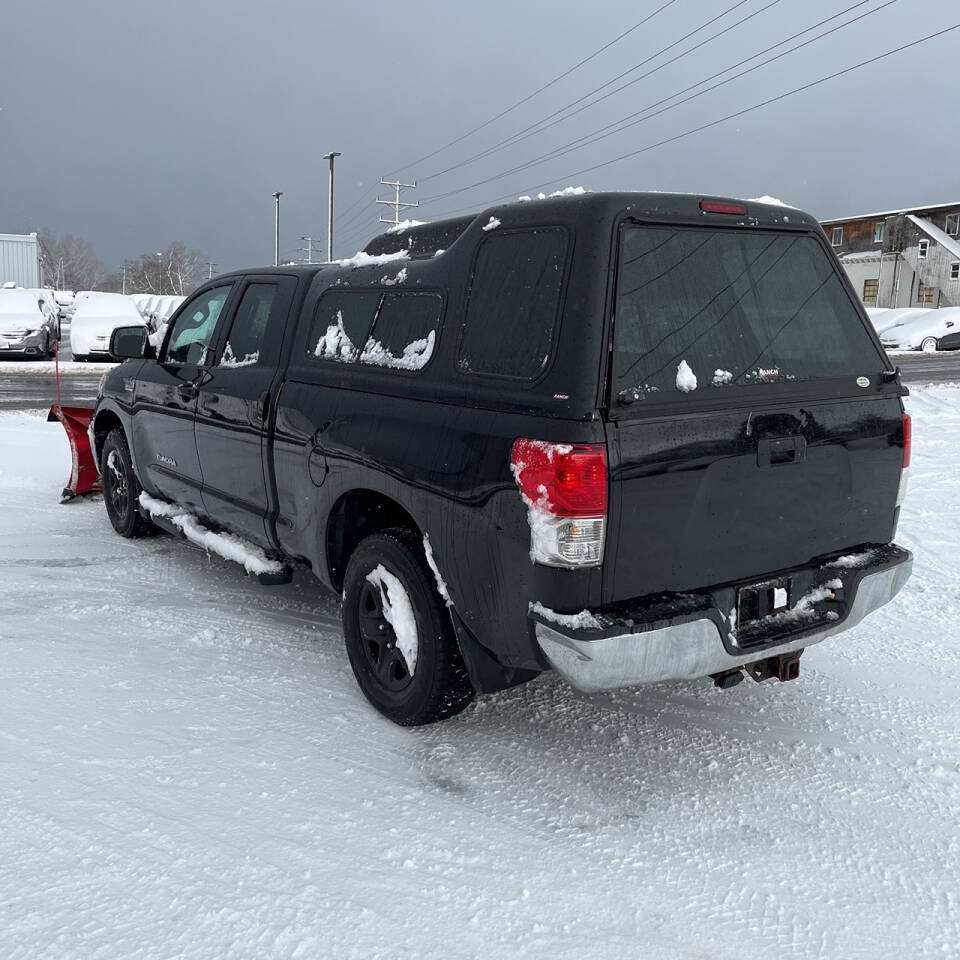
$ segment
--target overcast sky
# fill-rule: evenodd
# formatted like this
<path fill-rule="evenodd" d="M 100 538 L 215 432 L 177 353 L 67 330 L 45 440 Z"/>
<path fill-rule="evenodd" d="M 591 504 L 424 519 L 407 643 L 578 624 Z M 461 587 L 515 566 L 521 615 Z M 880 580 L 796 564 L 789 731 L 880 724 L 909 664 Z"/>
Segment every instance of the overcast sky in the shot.
<path fill-rule="evenodd" d="M 598 104 L 530 138 L 440 176 L 430 176 L 497 144 L 650 57 L 734 4 L 736 0 L 676 0 L 644 25 L 518 109 L 435 157 L 410 165 L 537 89 L 661 6 L 667 0 L 513 0 L 334 3 L 285 0 L 174 0 L 148 4 L 130 0 L 34 0 L 4 4 L 0 72 L 0 233 L 48 228 L 89 238 L 108 265 L 179 240 L 204 250 L 224 269 L 273 262 L 273 190 L 282 190 L 281 251 L 285 259 L 299 256 L 300 234 L 326 237 L 326 150 L 338 149 L 336 208 L 344 212 L 382 175 L 422 181 L 412 198 L 428 199 L 490 178 L 655 103 L 847 8 L 857 0 L 777 0 L 743 0 L 736 9 L 623 79 L 636 78 L 746 15 L 754 18 Z M 943 0 L 897 0 L 865 19 L 697 99 L 560 158 L 422 206 L 420 220 L 532 190 L 547 180 L 601 189 L 671 190 L 737 196 L 772 194 L 823 217 L 960 199 L 960 130 L 955 79 L 960 30 L 737 119 L 589 173 L 576 172 L 714 120 L 960 21 L 960 8 Z M 338 222 L 337 255 L 352 253 L 377 230 L 373 193 Z M 794 43 L 885 3 L 867 0 L 856 9 Z"/>

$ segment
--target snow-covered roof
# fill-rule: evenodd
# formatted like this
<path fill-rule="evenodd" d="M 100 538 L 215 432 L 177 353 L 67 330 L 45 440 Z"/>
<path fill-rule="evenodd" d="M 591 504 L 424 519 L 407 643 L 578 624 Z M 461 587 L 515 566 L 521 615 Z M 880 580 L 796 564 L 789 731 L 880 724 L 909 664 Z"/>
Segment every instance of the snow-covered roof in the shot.
<path fill-rule="evenodd" d="M 862 261 L 879 260 L 882 251 L 875 250 L 852 253 L 844 254 L 840 256 L 841 262 L 851 262 Z"/>
<path fill-rule="evenodd" d="M 960 207 L 960 200 L 955 202 L 897 209 L 836 218 L 821 219 L 821 224 L 830 225 L 861 220 L 878 219 L 914 211 L 919 212 L 956 207 Z"/>
<path fill-rule="evenodd" d="M 950 236 L 930 221 L 913 215 L 908 215 L 908 219 L 938 243 L 947 249 L 954 256 L 960 259 L 960 243 L 954 238 Z"/>

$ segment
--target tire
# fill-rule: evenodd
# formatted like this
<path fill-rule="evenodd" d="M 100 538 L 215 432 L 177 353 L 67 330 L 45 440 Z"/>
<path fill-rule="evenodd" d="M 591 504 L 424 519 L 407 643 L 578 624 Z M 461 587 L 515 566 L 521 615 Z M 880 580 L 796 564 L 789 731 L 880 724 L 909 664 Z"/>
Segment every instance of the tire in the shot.
<path fill-rule="evenodd" d="M 920 349 L 923 352 L 936 352 L 939 348 L 938 340 L 932 337 L 928 337 L 921 342 Z"/>
<path fill-rule="evenodd" d="M 101 451 L 100 472 L 106 510 L 111 523 L 116 532 L 126 538 L 137 538 L 152 534 L 157 528 L 140 514 L 137 502 L 142 489 L 134 473 L 128 445 L 123 431 L 117 427 L 109 433 Z"/>
<path fill-rule="evenodd" d="M 440 598 L 433 575 L 427 565 L 419 537 L 407 529 L 392 529 L 365 538 L 355 550 L 346 568 L 342 614 L 346 650 L 356 679 L 366 698 L 380 713 L 401 726 L 418 726 L 442 720 L 461 712 L 472 700 L 475 694 L 460 653 L 449 612 Z M 384 609 L 391 601 L 390 577 L 400 582 L 415 620 L 416 636 L 414 640 L 416 655 L 412 676 L 395 630 Z M 396 605 L 403 600 L 394 595 L 392 615 L 397 619 Z M 367 577 L 379 575 L 379 580 L 372 582 Z"/>

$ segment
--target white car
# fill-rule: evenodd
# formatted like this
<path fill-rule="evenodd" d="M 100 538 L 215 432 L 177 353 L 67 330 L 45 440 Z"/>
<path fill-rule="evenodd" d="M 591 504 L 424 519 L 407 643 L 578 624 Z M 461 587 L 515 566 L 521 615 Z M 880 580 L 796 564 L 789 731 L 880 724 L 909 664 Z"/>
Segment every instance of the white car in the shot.
<path fill-rule="evenodd" d="M 144 320 L 130 297 L 119 294 L 90 292 L 77 300 L 70 327 L 70 345 L 74 360 L 108 360 L 111 335 L 116 328 L 126 326 L 145 325 Z"/>
<path fill-rule="evenodd" d="M 889 312 L 901 314 L 889 324 L 885 323 L 879 335 L 885 350 L 920 350 L 926 352 L 933 352 L 940 349 L 940 340 L 951 333 L 960 332 L 960 308 L 918 309 Z"/>
<path fill-rule="evenodd" d="M 5 287 L 0 292 L 0 356 L 15 356 L 39 359 L 45 359 L 53 356 L 57 334 L 56 320 L 50 315 L 45 298 L 36 291 Z"/>

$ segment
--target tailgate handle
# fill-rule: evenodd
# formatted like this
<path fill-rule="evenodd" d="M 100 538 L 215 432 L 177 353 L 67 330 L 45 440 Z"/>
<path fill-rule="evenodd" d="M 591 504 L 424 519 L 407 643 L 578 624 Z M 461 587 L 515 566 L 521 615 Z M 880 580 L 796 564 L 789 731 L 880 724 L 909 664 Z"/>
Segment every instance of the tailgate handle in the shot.
<path fill-rule="evenodd" d="M 758 466 L 767 467 L 800 462 L 805 458 L 806 442 L 804 436 L 792 436 L 790 437 L 761 439 L 758 443 Z"/>

